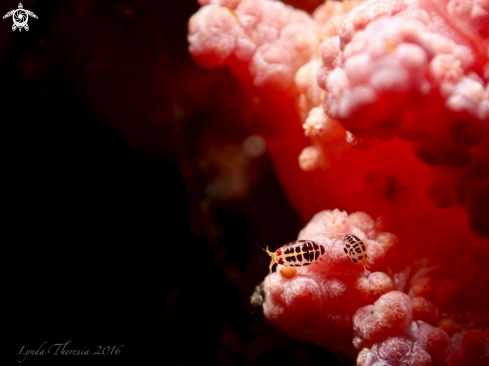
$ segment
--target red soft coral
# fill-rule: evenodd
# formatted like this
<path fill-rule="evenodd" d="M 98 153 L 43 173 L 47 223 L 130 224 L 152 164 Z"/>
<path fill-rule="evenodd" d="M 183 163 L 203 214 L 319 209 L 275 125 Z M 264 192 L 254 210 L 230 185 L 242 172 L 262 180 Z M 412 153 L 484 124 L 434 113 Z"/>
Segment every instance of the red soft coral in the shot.
<path fill-rule="evenodd" d="M 478 242 L 466 222 L 481 236 L 489 236 L 489 166 L 487 162 L 489 154 L 489 8 L 486 1 L 456 0 L 381 0 L 326 2 L 311 15 L 270 0 L 249 0 L 226 2 L 216 0 L 199 11 L 190 21 L 190 49 L 196 60 L 208 67 L 226 65 L 257 95 L 252 118 L 257 129 L 263 135 L 277 172 L 291 201 L 306 222 L 318 211 L 335 207 L 349 212 L 364 211 L 381 220 L 373 221 L 368 214 L 325 211 L 315 215 L 298 237 L 320 242 L 327 247 L 327 253 L 318 263 L 305 268 L 280 268 L 265 283 L 266 296 L 265 314 L 275 326 L 294 338 L 314 341 L 333 352 L 354 357 L 359 350 L 358 364 L 453 364 L 468 357 L 462 342 L 467 331 L 483 327 L 489 303 L 485 288 L 488 242 Z M 352 265 L 341 250 L 342 238 L 347 232 L 356 235 L 366 243 L 369 260 L 367 273 L 348 272 Z M 380 232 L 381 223 L 392 234 Z M 399 253 L 397 237 L 404 246 Z M 425 256 L 430 259 L 413 260 Z"/>
<path fill-rule="evenodd" d="M 389 1 L 369 0 L 355 8 L 345 16 L 337 36 L 326 39 L 321 46 L 322 67 L 317 81 L 327 92 L 324 105 L 327 115 L 340 121 L 347 130 L 359 137 L 389 139 L 396 136 L 409 141 L 422 162 L 439 168 L 432 170 L 435 179 L 429 195 L 439 207 L 459 205 L 467 209 L 473 227 L 482 234 L 489 235 L 487 212 L 484 208 L 488 198 L 489 183 L 486 164 L 480 161 L 489 155 L 488 125 L 489 117 L 489 40 L 487 36 L 489 25 L 489 13 L 485 4 L 462 1 L 436 4 L 426 1 Z"/>
<path fill-rule="evenodd" d="M 366 214 L 360 212 L 349 215 L 338 210 L 319 212 L 300 233 L 299 239 L 304 238 L 315 241 L 325 246 L 326 252 L 317 263 L 307 267 L 291 268 L 280 266 L 270 279 L 264 280 L 266 297 L 264 308 L 265 316 L 278 328 L 293 338 L 303 340 L 311 340 L 334 353 L 354 358 L 352 342 L 352 317 L 356 309 L 363 304 L 374 301 L 381 295 L 394 289 L 393 280 L 383 272 L 379 272 L 382 268 L 386 257 L 397 245 L 397 239 L 394 235 L 381 231 L 379 225 Z M 346 233 L 352 233 L 364 241 L 368 258 L 368 271 L 364 271 L 361 265 L 355 265 L 345 255 L 343 249 L 343 239 Z"/>

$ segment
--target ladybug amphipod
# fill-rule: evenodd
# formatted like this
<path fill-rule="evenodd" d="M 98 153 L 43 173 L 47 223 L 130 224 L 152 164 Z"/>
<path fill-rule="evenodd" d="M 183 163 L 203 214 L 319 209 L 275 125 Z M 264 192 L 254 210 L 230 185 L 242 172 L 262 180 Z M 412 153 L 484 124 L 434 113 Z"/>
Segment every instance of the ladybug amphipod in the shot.
<path fill-rule="evenodd" d="M 271 257 L 271 262 L 269 268 L 270 274 L 275 263 L 288 267 L 298 267 L 310 265 L 316 261 L 325 254 L 325 247 L 317 242 L 309 240 L 297 240 L 284 245 L 273 252 L 269 251 L 268 246 L 265 250 L 259 246 L 259 247 Z"/>
<path fill-rule="evenodd" d="M 266 251 L 271 258 L 270 271 L 275 263 L 288 267 L 297 267 L 310 265 L 318 260 L 325 252 L 324 246 L 314 241 L 308 240 L 298 240 L 286 244 L 274 252 L 270 252 L 267 247 Z"/>
<path fill-rule="evenodd" d="M 351 234 L 347 234 L 344 238 L 344 251 L 348 258 L 354 263 L 361 263 L 365 270 L 367 262 L 367 256 L 365 246 L 363 242 L 356 236 Z"/>

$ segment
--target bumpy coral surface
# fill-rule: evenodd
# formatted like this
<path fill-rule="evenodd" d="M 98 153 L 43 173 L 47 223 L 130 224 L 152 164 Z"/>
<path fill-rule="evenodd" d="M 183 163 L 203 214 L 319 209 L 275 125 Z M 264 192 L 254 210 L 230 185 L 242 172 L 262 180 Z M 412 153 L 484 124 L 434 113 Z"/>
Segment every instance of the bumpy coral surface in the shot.
<path fill-rule="evenodd" d="M 481 163 L 489 154 L 488 124 L 489 120 L 489 6 L 483 2 L 457 1 L 442 2 L 412 1 L 366 1 L 344 16 L 338 35 L 325 40 L 321 46 L 322 65 L 318 80 L 320 86 L 328 92 L 323 105 L 328 117 L 339 120 L 345 128 L 356 137 L 389 139 L 395 136 L 411 142 L 411 146 L 420 160 L 436 168 L 432 171 L 434 176 L 430 196 L 438 207 L 460 205 L 470 213 L 473 227 L 487 235 L 487 213 L 484 208 L 488 187 L 487 164 Z"/>
<path fill-rule="evenodd" d="M 315 24 L 307 14 L 275 1 L 227 1 L 223 0 L 204 7 L 189 21 L 189 33 L 190 51 L 200 65 L 204 67 L 212 67 L 229 64 L 237 74 L 241 74 L 248 67 L 250 72 L 245 72 L 243 77 L 252 77 L 256 86 L 267 86 L 286 91 L 294 88 L 294 76 L 298 69 L 312 58 L 316 41 Z"/>
<path fill-rule="evenodd" d="M 410 221 L 417 227 L 430 219 L 432 232 L 441 231 L 436 222 L 461 222 L 465 216 L 455 208 L 464 207 L 472 227 L 481 235 L 489 235 L 487 210 L 489 181 L 486 159 L 489 154 L 487 132 L 489 113 L 488 81 L 489 77 L 488 6 L 483 2 L 377 1 L 326 2 L 311 15 L 276 1 L 266 0 L 222 1 L 202 2 L 203 7 L 189 21 L 190 51 L 197 63 L 205 67 L 228 66 L 238 78 L 253 86 L 257 99 L 254 120 L 265 139 L 289 198 L 307 221 L 315 213 L 327 207 L 337 207 L 350 211 L 361 210 L 388 218 L 399 237 L 412 240 L 403 222 Z M 419 216 L 421 206 L 424 217 Z"/>
<path fill-rule="evenodd" d="M 401 364 L 426 365 L 438 364 L 455 365 L 483 365 L 489 363 L 489 319 L 487 311 L 489 307 L 489 290 L 485 284 L 489 277 L 484 267 L 489 263 L 489 250 L 487 242 L 475 242 L 467 245 L 468 250 L 451 266 L 442 263 L 453 262 L 444 254 L 435 258 L 424 258 L 415 262 L 409 269 L 414 272 L 410 279 L 407 294 L 400 292 L 391 292 L 380 297 L 374 304 L 360 308 L 355 314 L 353 324 L 355 332 L 354 345 L 360 352 L 357 359 L 358 365 L 373 365 L 378 364 L 397 365 Z"/>
<path fill-rule="evenodd" d="M 202 7 L 189 21 L 190 51 L 196 62 L 204 67 L 228 66 L 245 89 L 255 95 L 255 104 L 247 117 L 266 143 L 277 172 L 290 200 L 306 222 L 313 218 L 298 238 L 321 241 L 329 251 L 317 264 L 298 269 L 280 268 L 265 283 L 266 293 L 265 314 L 275 326 L 294 338 L 314 341 L 338 355 L 356 358 L 360 365 L 436 364 L 458 365 L 488 362 L 487 325 L 483 325 L 489 307 L 487 292 L 480 291 L 487 272 L 487 241 L 477 241 L 489 235 L 489 8 L 488 1 L 454 0 L 406 0 L 328 1 L 310 14 L 273 0 L 201 0 Z M 368 272 L 357 273 L 341 251 L 342 236 L 350 232 L 365 240 L 369 257 Z M 404 249 L 399 253 L 392 234 L 382 233 L 380 227 L 396 236 Z M 339 211 L 316 212 L 334 208 L 356 213 L 349 216 Z M 381 219 L 374 221 L 360 210 Z"/>
<path fill-rule="evenodd" d="M 352 319 L 356 309 L 373 301 L 383 294 L 389 293 L 395 288 L 395 284 L 389 276 L 380 271 L 388 254 L 393 252 L 398 243 L 396 236 L 380 230 L 379 225 L 366 214 L 359 212 L 349 215 L 344 212 L 336 210 L 319 212 L 300 233 L 299 239 L 313 240 L 325 246 L 326 252 L 316 263 L 306 267 L 289 267 L 278 266 L 277 271 L 264 281 L 266 301 L 264 305 L 264 312 L 269 321 L 292 338 L 303 340 L 311 340 L 339 356 L 353 358 L 355 353 L 352 342 L 353 334 Z M 364 270 L 361 265 L 352 263 L 346 256 L 343 250 L 343 240 L 346 233 L 353 233 L 365 243 L 368 257 L 368 270 Z"/>
<path fill-rule="evenodd" d="M 467 251 L 451 266 L 442 263 L 450 263 L 452 254 L 420 259 L 412 263 L 402 257 L 397 236 L 381 230 L 380 223 L 361 211 L 351 215 L 336 210 L 319 212 L 300 233 L 299 239 L 313 240 L 325 246 L 326 252 L 316 263 L 306 267 L 290 267 L 278 266 L 277 271 L 264 281 L 265 293 L 264 313 L 271 323 L 292 338 L 317 343 L 342 359 L 357 359 L 357 365 L 442 365 L 489 364 L 489 290 L 485 284 L 489 280 L 489 276 L 484 268 L 489 262 L 489 248 L 486 242 L 469 243 Z M 346 233 L 353 233 L 364 242 L 369 260 L 366 270 L 350 261 L 343 252 L 343 238 Z"/>

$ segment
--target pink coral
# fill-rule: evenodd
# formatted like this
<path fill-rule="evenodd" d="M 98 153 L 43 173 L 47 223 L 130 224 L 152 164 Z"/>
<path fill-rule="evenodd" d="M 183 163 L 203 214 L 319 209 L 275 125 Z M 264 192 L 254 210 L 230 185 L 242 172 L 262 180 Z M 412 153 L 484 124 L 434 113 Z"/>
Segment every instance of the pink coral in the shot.
<path fill-rule="evenodd" d="M 367 365 L 382 361 L 389 361 L 392 366 L 404 362 L 411 364 L 444 364 L 448 365 L 467 364 L 487 364 L 489 360 L 489 334 L 481 330 L 488 327 L 487 311 L 489 292 L 481 283 L 487 279 L 480 265 L 486 262 L 489 249 L 477 242 L 469 246 L 468 254 L 461 257 L 453 267 L 428 264 L 432 262 L 447 261 L 445 254 L 438 258 L 425 258 L 416 262 L 417 271 L 412 275 L 408 291 L 409 296 L 399 292 L 389 292 L 374 303 L 358 310 L 354 316 L 355 344 L 360 352 L 357 361 L 359 365 Z M 465 282 L 462 268 L 471 273 L 477 273 L 477 276 L 471 276 L 474 282 Z M 393 307 L 385 311 L 379 309 L 386 304 Z M 411 361 L 416 354 L 417 362 Z M 467 351 L 473 347 L 474 351 Z M 400 351 L 404 347 L 406 351 Z"/>
<path fill-rule="evenodd" d="M 360 209 L 375 215 L 388 216 L 400 238 L 412 240 L 403 231 L 402 220 L 413 220 L 422 205 L 430 218 L 445 216 L 439 221 L 460 220 L 460 213 L 436 209 L 460 205 L 468 212 L 471 225 L 480 233 L 487 235 L 487 171 L 484 159 L 488 154 L 487 121 L 489 117 L 488 80 L 489 44 L 484 26 L 488 24 L 487 6 L 483 3 L 402 1 L 328 2 L 315 11 L 313 17 L 274 1 L 250 1 L 216 2 L 204 7 L 189 22 L 190 50 L 197 62 L 209 67 L 228 65 L 237 77 L 254 85 L 267 110 L 266 115 L 258 108 L 256 117 L 263 130 L 278 172 L 293 202 L 306 219 L 325 207 L 340 207 L 351 211 Z M 299 120 L 313 145 L 305 149 L 304 140 L 297 140 L 298 131 L 292 123 L 297 117 L 291 114 L 284 118 L 279 109 L 296 102 Z M 330 179 L 344 176 L 347 172 L 356 174 L 349 182 L 351 195 L 340 199 L 339 191 L 344 189 L 346 179 Z M 386 158 L 394 153 L 396 163 L 405 165 L 406 177 Z M 299 161 L 303 171 L 318 173 L 308 176 L 292 166 L 303 148 Z M 317 181 L 329 180 L 329 190 L 319 192 Z M 421 161 L 433 166 L 430 170 L 412 155 L 412 148 Z M 304 184 L 308 189 L 301 193 L 292 188 Z M 414 191 L 430 193 L 418 195 L 418 202 L 412 201 Z M 273 89 L 281 94 L 263 94 L 264 89 Z M 402 205 L 404 213 L 390 215 L 389 210 L 398 211 Z M 386 196 L 369 199 L 378 190 Z M 410 142 L 406 147 L 394 135 Z M 287 131 L 275 131 L 280 125 L 287 126 Z M 468 13 L 466 22 L 456 18 Z M 392 141 L 380 143 L 373 137 Z M 280 143 L 274 138 L 280 133 Z"/>
<path fill-rule="evenodd" d="M 264 139 L 280 179 L 291 201 L 306 222 L 312 218 L 298 237 L 318 241 L 327 246 L 327 253 L 317 264 L 297 269 L 280 267 L 265 284 L 265 314 L 271 323 L 293 338 L 313 341 L 336 354 L 356 358 L 360 365 L 387 364 L 459 364 L 464 361 L 487 362 L 486 339 L 478 330 L 485 329 L 489 299 L 487 292 L 487 241 L 480 241 L 471 230 L 484 237 L 489 237 L 489 172 L 487 160 L 489 153 L 489 7 L 486 1 L 456 0 L 406 0 L 328 1 L 311 15 L 270 0 L 238 0 L 230 2 L 213 1 L 194 15 L 189 24 L 190 51 L 197 62 L 207 67 L 227 65 L 256 97 L 252 121 Z M 341 252 L 342 238 L 347 232 L 356 235 L 365 242 L 369 258 L 368 272 L 358 271 Z M 471 346 L 481 358 L 474 360 L 467 351 Z M 352 213 L 321 210 L 335 207 Z"/>
<path fill-rule="evenodd" d="M 300 66 L 307 62 L 312 58 L 316 41 L 314 29 L 315 25 L 306 13 L 287 6 L 279 2 L 254 0 L 234 1 L 230 6 L 229 2 L 223 0 L 204 7 L 189 20 L 189 33 L 190 51 L 198 64 L 208 68 L 228 64 L 237 74 L 247 78 L 251 77 L 255 85 L 280 90 L 287 90 L 293 87 L 295 74 Z M 245 67 L 249 70 L 243 73 Z"/>
<path fill-rule="evenodd" d="M 383 364 L 395 366 L 401 364 L 424 365 L 443 364 L 454 365 L 476 359 L 480 362 L 489 362 L 489 352 L 482 351 L 489 347 L 487 333 L 473 333 L 473 329 L 489 329 L 487 310 L 489 303 L 489 290 L 483 284 L 488 278 L 481 266 L 488 263 L 489 248 L 476 242 L 470 245 L 466 255 L 462 256 L 453 267 L 431 263 L 449 261 L 450 252 L 434 258 L 423 258 L 403 270 L 403 260 L 397 255 L 396 270 L 386 263 L 386 259 L 398 249 L 398 240 L 394 235 L 381 231 L 380 224 L 361 212 L 350 214 L 335 210 L 318 213 L 301 232 L 299 238 L 314 240 L 325 246 L 326 253 L 318 262 L 308 267 L 290 268 L 279 266 L 271 278 L 264 281 L 266 298 L 264 312 L 269 321 L 292 338 L 305 341 L 311 340 L 339 356 L 354 358 L 356 349 L 358 365 L 370 365 Z M 367 272 L 349 261 L 343 253 L 343 235 L 352 232 L 364 241 L 369 259 Z M 466 350 L 474 346 L 476 357 Z M 410 282 L 405 281 L 411 270 Z"/>
<path fill-rule="evenodd" d="M 430 366 L 441 360 L 449 343 L 449 337 L 442 329 L 434 328 L 422 321 L 410 322 L 403 335 L 398 335 L 387 338 L 381 342 L 372 346 L 371 348 L 363 348 L 358 357 L 357 364 L 363 366 L 382 364 L 383 365 L 395 366 L 404 364 L 409 365 L 423 365 Z"/>
<path fill-rule="evenodd" d="M 266 299 L 263 312 L 271 322 L 284 332 L 295 339 L 312 340 L 336 354 L 353 357 L 352 334 L 351 328 L 353 314 L 358 307 L 376 299 L 386 293 L 397 293 L 391 291 L 394 287 L 392 279 L 383 272 L 377 272 L 382 268 L 386 256 L 397 244 L 397 239 L 394 235 L 381 231 L 380 226 L 366 214 L 360 212 L 349 215 L 338 210 L 319 212 L 301 232 L 299 237 L 317 241 L 326 247 L 326 252 L 319 262 L 308 267 L 294 268 L 290 270 L 286 267 L 279 266 L 276 272 L 272 274 L 270 281 L 264 280 Z M 364 241 L 369 259 L 368 265 L 369 271 L 364 272 L 362 267 L 354 264 L 343 254 L 343 238 L 346 233 L 352 233 Z M 407 307 L 411 306 L 408 300 Z"/>
<path fill-rule="evenodd" d="M 346 15 L 339 30 L 339 36 L 326 39 L 321 47 L 322 67 L 318 81 L 327 92 L 323 107 L 329 116 L 339 120 L 348 131 L 359 137 L 388 139 L 394 136 L 410 141 L 419 158 L 430 165 L 444 167 L 433 171 L 435 177 L 431 197 L 437 206 L 444 207 L 458 204 L 469 211 L 472 224 L 479 232 L 486 232 L 487 212 L 483 209 L 489 185 L 481 159 L 489 155 L 487 124 L 489 117 L 489 94 L 488 73 L 489 41 L 488 37 L 489 15 L 487 4 L 466 2 L 433 3 L 420 1 L 398 1 L 392 2 L 372 0 L 359 5 Z M 459 21 L 463 13 L 466 21 Z"/>

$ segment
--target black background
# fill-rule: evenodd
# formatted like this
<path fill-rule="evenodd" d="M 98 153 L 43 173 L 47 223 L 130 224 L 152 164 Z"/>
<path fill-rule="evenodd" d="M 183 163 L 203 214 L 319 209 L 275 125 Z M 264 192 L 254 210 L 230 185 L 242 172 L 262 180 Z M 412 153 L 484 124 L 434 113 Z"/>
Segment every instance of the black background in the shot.
<path fill-rule="evenodd" d="M 253 312 L 248 300 L 254 287 L 267 273 L 268 258 L 251 244 L 245 234 L 256 236 L 255 229 L 273 246 L 293 240 L 301 226 L 296 214 L 288 204 L 265 156 L 262 161 L 265 171 L 246 204 L 214 206 L 213 217 L 222 229 L 221 241 L 213 246 L 203 236 L 196 236 L 189 223 L 192 217 L 199 216 L 191 197 L 199 195 L 182 175 L 182 162 L 177 158 L 171 129 L 161 127 L 157 132 L 164 148 L 147 147 L 118 125 L 138 123 L 132 114 L 124 121 L 106 119 L 77 76 L 81 66 L 59 45 L 57 21 L 72 15 L 62 2 L 32 1 L 23 5 L 38 15 L 39 19 L 29 19 L 30 32 L 11 32 L 11 19 L 2 20 L 0 31 L 1 47 L 0 71 L 4 158 L 4 200 L 7 218 L 3 243 L 5 269 L 4 281 L 13 291 L 3 298 L 12 309 L 3 316 L 13 324 L 14 343 L 8 357 L 18 364 L 21 348 L 33 350 L 71 341 L 67 349 L 96 351 L 97 346 L 122 346 L 119 356 L 29 356 L 22 364 L 140 364 L 188 365 L 217 364 L 246 365 L 245 355 L 225 350 L 226 359 L 219 358 L 219 349 L 225 349 L 219 336 L 224 327 L 231 327 L 245 344 L 260 334 L 273 341 L 253 364 L 262 365 L 323 365 L 336 363 L 332 357 L 314 345 L 294 342 L 274 331 L 264 320 L 260 310 Z M 199 8 L 194 1 L 173 2 L 162 11 L 155 2 L 145 1 L 145 5 L 161 12 L 162 31 L 168 39 L 166 52 L 204 75 L 213 72 L 197 69 L 187 54 L 186 29 L 187 18 Z M 27 77 L 22 68 L 26 61 L 44 57 L 42 77 Z M 233 267 L 242 272 L 252 264 L 255 274 L 241 287 L 231 280 Z M 203 123 L 205 112 L 199 111 L 183 121 L 198 140 L 199 129 L 192 131 L 191 127 Z M 32 53 L 41 38 L 59 46 L 45 52 Z M 124 106 L 124 92 L 114 90 L 115 106 Z M 3 1 L 0 8 L 4 13 L 16 7 L 16 2 Z M 107 10 L 116 7 L 120 2 L 94 2 Z M 168 103 L 164 97 L 155 103 Z"/>

